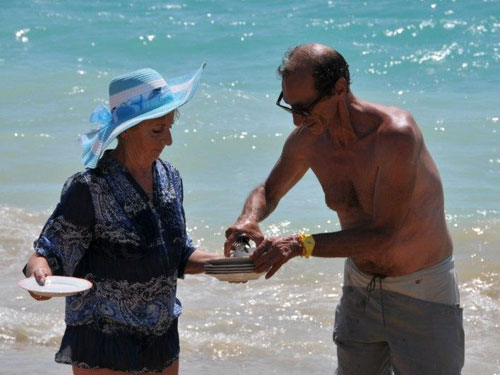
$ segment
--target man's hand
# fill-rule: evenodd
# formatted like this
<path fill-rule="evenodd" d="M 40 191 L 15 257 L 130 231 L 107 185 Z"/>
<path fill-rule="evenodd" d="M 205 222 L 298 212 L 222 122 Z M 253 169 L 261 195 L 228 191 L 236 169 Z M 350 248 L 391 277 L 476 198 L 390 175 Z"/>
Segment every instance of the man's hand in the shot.
<path fill-rule="evenodd" d="M 259 227 L 258 223 L 251 221 L 246 221 L 242 223 L 237 222 L 232 226 L 227 229 L 225 233 L 226 237 L 226 240 L 224 244 L 224 253 L 226 257 L 230 256 L 230 252 L 233 246 L 233 243 L 243 234 L 245 234 L 259 246 L 262 242 L 264 240 L 264 236 L 261 231 Z"/>
<path fill-rule="evenodd" d="M 290 259 L 301 254 L 302 252 L 302 246 L 296 235 L 284 237 L 268 238 L 263 240 L 254 252 L 250 255 L 250 259 L 255 263 L 255 272 L 267 272 L 265 278 L 268 279 L 274 275 L 282 265 L 286 263 Z"/>

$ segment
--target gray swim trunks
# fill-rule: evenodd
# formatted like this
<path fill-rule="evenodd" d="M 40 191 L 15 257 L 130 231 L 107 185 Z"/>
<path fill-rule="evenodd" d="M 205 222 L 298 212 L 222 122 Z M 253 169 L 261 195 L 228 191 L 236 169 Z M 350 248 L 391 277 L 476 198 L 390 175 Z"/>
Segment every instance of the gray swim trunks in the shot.
<path fill-rule="evenodd" d="M 347 259 L 345 264 L 343 294 L 336 311 L 333 338 L 337 346 L 338 366 L 337 375 L 388 375 L 393 373 L 407 375 L 455 375 L 460 374 L 464 363 L 464 335 L 456 276 L 453 259 L 449 257 L 435 266 L 401 277 L 380 277 L 366 274 L 359 270 L 351 259 Z"/>

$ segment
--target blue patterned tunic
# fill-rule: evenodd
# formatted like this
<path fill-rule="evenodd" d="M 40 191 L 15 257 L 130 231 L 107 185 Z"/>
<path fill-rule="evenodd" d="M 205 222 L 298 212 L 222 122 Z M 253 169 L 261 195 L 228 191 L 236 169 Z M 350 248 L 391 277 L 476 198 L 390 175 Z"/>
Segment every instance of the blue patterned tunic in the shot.
<path fill-rule="evenodd" d="M 46 224 L 35 246 L 36 252 L 46 258 L 54 274 L 80 277 L 93 281 L 94 287 L 88 291 L 66 298 L 66 330 L 55 361 L 88 368 L 106 368 L 142 372 L 162 370 L 178 358 L 179 346 L 177 319 L 181 312 L 180 302 L 176 298 L 177 278 L 183 277 L 186 264 L 194 248 L 186 232 L 183 199 L 182 181 L 177 170 L 168 163 L 158 160 L 154 164 L 154 195 L 151 201 L 128 171 L 106 152 L 95 169 L 88 169 L 69 178 L 63 188 L 60 202 Z"/>

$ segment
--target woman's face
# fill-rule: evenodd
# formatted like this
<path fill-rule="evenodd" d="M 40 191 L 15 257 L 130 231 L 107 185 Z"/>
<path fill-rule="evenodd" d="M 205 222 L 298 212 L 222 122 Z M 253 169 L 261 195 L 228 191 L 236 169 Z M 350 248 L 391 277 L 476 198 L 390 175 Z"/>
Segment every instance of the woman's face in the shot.
<path fill-rule="evenodd" d="M 172 143 L 171 129 L 174 122 L 175 110 L 163 116 L 155 119 L 146 120 L 122 133 L 124 135 L 123 140 L 127 149 L 143 159 L 144 157 L 153 161 L 157 159 L 163 150 L 165 146 L 170 146 Z"/>

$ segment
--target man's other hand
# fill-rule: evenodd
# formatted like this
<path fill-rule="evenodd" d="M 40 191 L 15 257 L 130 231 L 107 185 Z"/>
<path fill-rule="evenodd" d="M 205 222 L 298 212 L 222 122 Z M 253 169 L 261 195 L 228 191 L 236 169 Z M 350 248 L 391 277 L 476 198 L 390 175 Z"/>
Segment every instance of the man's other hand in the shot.
<path fill-rule="evenodd" d="M 267 272 L 265 278 L 268 279 L 274 275 L 282 265 L 286 263 L 289 259 L 302 254 L 302 246 L 298 239 L 298 236 L 294 235 L 293 236 L 281 237 L 267 238 L 262 241 L 254 252 L 250 255 L 250 259 L 255 263 L 255 272 Z"/>

